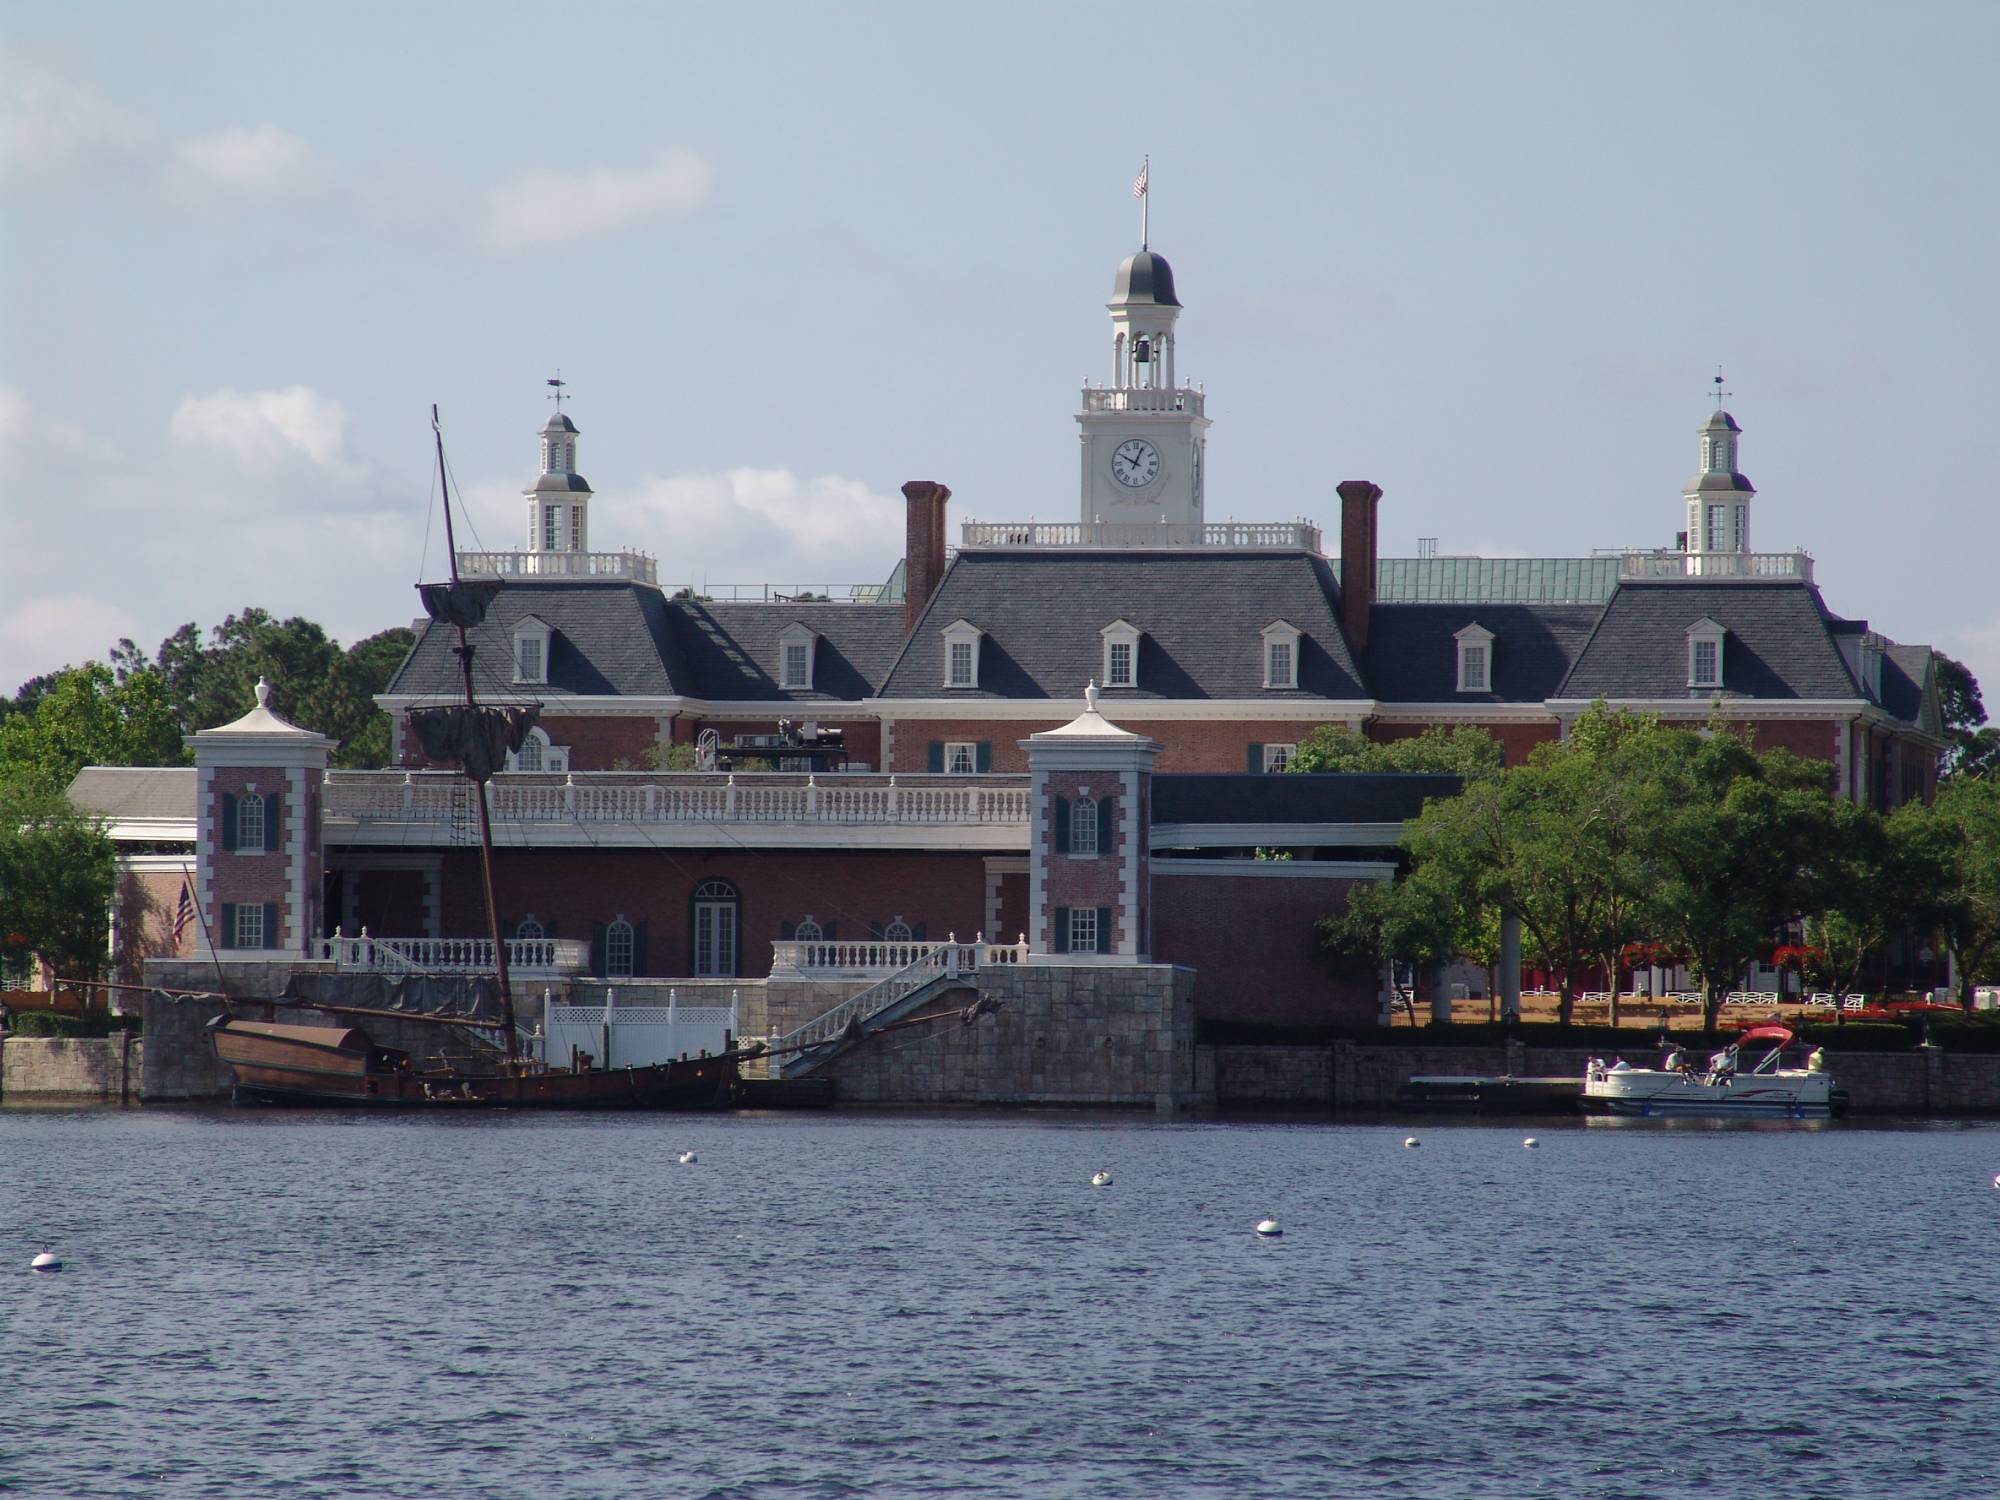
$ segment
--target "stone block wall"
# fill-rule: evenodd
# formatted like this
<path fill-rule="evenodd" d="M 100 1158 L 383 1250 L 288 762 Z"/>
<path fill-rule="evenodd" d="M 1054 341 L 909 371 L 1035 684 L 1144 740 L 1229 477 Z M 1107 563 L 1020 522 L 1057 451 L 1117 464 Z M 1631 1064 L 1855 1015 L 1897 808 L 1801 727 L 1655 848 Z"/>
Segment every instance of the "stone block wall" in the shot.
<path fill-rule="evenodd" d="M 1168 965 L 1064 965 L 1039 963 L 982 971 L 978 994 L 996 1005 L 968 1025 L 954 1017 L 873 1037 L 819 1070 L 834 1080 L 842 1103 L 1144 1107 L 1169 1113 L 1194 1107 L 1197 1101 L 1193 972 Z M 925 1011 L 933 1014 L 963 1009 L 974 997 L 962 989 L 941 997 Z"/>
<path fill-rule="evenodd" d="M 144 1053 L 144 1040 L 128 1032 L 106 1038 L 7 1037 L 0 1041 L 0 1097 L 16 1103 L 26 1100 L 42 1102 L 86 1101 L 139 1102 Z"/>

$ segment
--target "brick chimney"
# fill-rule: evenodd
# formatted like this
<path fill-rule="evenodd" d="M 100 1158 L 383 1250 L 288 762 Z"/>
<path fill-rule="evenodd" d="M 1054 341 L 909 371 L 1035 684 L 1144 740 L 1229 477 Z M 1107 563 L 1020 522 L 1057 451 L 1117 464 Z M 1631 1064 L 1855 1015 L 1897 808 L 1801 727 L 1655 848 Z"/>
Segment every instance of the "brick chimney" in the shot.
<path fill-rule="evenodd" d="M 906 500 L 906 562 L 905 635 L 910 632 L 940 582 L 945 566 L 945 508 L 951 491 L 938 481 L 912 481 L 901 486 Z"/>
<path fill-rule="evenodd" d="M 1370 611 L 1374 598 L 1377 556 L 1377 505 L 1383 492 L 1380 486 L 1365 480 L 1347 480 L 1336 486 L 1341 502 L 1340 585 L 1343 625 L 1351 648 L 1357 653 L 1365 651 L 1369 636 Z"/>

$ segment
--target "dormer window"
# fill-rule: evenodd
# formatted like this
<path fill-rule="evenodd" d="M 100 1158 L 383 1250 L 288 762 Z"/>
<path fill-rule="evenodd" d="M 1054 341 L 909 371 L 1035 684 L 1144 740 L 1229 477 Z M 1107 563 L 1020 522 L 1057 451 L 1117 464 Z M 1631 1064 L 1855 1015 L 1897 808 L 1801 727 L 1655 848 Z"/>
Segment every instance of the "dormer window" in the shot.
<path fill-rule="evenodd" d="M 1297 672 L 1301 632 L 1289 622 L 1278 620 L 1265 627 L 1261 634 L 1264 673 L 1263 686 L 1267 689 L 1296 689 L 1298 685 Z"/>
<path fill-rule="evenodd" d="M 1686 633 L 1688 648 L 1688 686 L 1691 690 L 1720 688 L 1723 683 L 1723 645 L 1726 631 L 1718 622 L 1705 617 L 1689 627 Z"/>
<path fill-rule="evenodd" d="M 787 690 L 810 690 L 813 685 L 817 634 L 802 623 L 793 623 L 779 635 L 780 669 L 780 687 Z"/>
<path fill-rule="evenodd" d="M 1457 645 L 1457 691 L 1463 693 L 1486 693 L 1491 691 L 1492 633 L 1474 622 L 1454 634 Z"/>
<path fill-rule="evenodd" d="M 983 633 L 978 627 L 961 618 L 945 627 L 941 633 L 944 646 L 945 671 L 943 685 L 947 688 L 970 689 L 979 686 L 979 648 Z"/>
<path fill-rule="evenodd" d="M 530 615 L 517 624 L 514 630 L 514 645 L 515 681 L 524 684 L 547 684 L 548 652 L 552 630 L 546 623 Z"/>
<path fill-rule="evenodd" d="M 1136 668 L 1140 631 L 1122 618 L 1107 626 L 1100 632 L 1103 642 L 1102 679 L 1106 688 L 1130 688 L 1136 686 Z"/>

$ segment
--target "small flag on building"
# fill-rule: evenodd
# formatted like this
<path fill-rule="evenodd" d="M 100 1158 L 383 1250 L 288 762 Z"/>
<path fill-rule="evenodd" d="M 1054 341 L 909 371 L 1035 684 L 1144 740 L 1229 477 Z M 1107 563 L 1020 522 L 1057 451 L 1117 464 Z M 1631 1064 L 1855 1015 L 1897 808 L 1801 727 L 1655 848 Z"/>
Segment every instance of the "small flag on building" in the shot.
<path fill-rule="evenodd" d="M 186 929 L 193 919 L 194 913 L 189 883 L 184 880 L 173 922 L 172 932 L 175 949 L 179 948 Z"/>
<path fill-rule="evenodd" d="M 1149 161 L 1142 166 L 1142 170 L 1135 179 L 1132 188 L 1132 196 L 1142 198 L 1147 196 L 1148 191 Z"/>

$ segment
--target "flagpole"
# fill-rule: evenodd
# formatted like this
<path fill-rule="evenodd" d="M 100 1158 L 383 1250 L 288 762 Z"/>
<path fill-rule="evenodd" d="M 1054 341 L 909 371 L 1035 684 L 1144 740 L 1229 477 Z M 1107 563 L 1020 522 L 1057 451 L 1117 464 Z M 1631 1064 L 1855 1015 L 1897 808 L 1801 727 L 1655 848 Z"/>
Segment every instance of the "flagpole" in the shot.
<path fill-rule="evenodd" d="M 1146 190 L 1141 196 L 1142 202 L 1142 251 L 1149 248 L 1150 168 L 1150 158 L 1148 153 L 1143 159 L 1142 168 L 1142 178 L 1145 182 Z"/>

